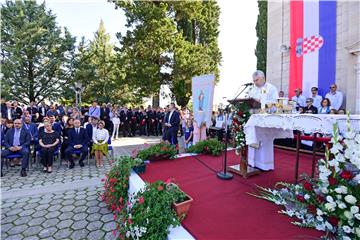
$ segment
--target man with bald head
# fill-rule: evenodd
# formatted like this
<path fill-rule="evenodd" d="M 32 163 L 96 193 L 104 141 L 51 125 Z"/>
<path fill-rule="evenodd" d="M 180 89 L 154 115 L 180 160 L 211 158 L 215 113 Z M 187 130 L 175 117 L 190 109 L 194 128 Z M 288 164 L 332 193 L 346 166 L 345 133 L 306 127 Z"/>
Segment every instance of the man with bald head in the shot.
<path fill-rule="evenodd" d="M 86 130 L 82 127 L 79 119 L 75 119 L 74 122 L 74 128 L 70 129 L 68 133 L 68 145 L 65 151 L 65 155 L 66 155 L 70 163 L 69 169 L 70 167 L 70 169 L 74 168 L 75 164 L 72 155 L 75 151 L 77 151 L 81 152 L 81 156 L 79 162 L 80 167 L 84 167 L 84 163 L 83 162 L 87 156 L 88 155 L 88 151 L 89 137 Z"/>
<path fill-rule="evenodd" d="M 29 149 L 31 138 L 30 134 L 27 130 L 22 128 L 22 122 L 19 118 L 14 121 L 14 128 L 8 130 L 5 136 L 4 143 L 5 148 L 1 153 L 2 161 L 7 156 L 12 154 L 17 153 L 21 154 L 22 158 L 22 169 L 20 174 L 22 178 L 27 176 L 26 169 L 28 167 L 29 159 Z M 1 168 L 4 165 L 2 164 Z"/>
<path fill-rule="evenodd" d="M 296 88 L 295 91 L 295 96 L 292 97 L 291 100 L 297 103 L 296 104 L 297 110 L 299 107 L 303 108 L 307 106 L 306 101 L 306 97 L 302 95 L 302 90 L 300 88 Z"/>
<path fill-rule="evenodd" d="M 37 142 L 38 140 L 38 129 L 35 123 L 31 122 L 31 116 L 25 116 L 24 119 L 23 125 L 23 129 L 28 130 L 31 136 L 31 142 Z"/>

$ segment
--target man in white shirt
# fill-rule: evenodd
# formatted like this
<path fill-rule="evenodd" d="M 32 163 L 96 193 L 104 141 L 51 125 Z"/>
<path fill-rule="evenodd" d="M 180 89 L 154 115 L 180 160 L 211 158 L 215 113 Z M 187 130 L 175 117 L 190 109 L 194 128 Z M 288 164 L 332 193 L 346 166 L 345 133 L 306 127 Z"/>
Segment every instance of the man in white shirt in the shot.
<path fill-rule="evenodd" d="M 299 107 L 305 107 L 307 106 L 306 101 L 306 97 L 302 95 L 302 90 L 298 88 L 296 88 L 295 91 L 295 96 L 292 97 L 291 100 L 296 102 L 297 103 L 296 105 L 297 109 Z"/>
<path fill-rule="evenodd" d="M 252 88 L 249 92 L 249 97 L 253 98 L 260 102 L 263 109 L 265 106 L 265 104 L 270 103 L 276 103 L 278 99 L 278 92 L 276 88 L 276 87 L 271 84 L 266 82 L 265 75 L 262 71 L 258 70 L 252 74 L 254 86 Z"/>
<path fill-rule="evenodd" d="M 343 94 L 339 91 L 337 91 L 337 86 L 336 84 L 332 84 L 330 87 L 330 92 L 326 94 L 325 98 L 328 98 L 330 101 L 331 107 L 336 110 L 339 110 L 341 108 L 343 100 Z"/>
<path fill-rule="evenodd" d="M 312 105 L 317 108 L 319 108 L 321 106 L 322 96 L 318 95 L 318 88 L 316 87 L 312 87 L 311 90 L 311 95 L 312 93 L 311 98 L 313 99 L 313 103 Z"/>

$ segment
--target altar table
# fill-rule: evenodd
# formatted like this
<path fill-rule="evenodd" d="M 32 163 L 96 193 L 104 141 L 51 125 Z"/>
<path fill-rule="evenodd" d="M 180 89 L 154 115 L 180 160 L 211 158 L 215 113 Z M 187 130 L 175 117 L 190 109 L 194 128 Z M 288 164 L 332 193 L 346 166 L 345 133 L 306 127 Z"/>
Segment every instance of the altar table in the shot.
<path fill-rule="evenodd" d="M 246 137 L 246 144 L 249 145 L 248 152 L 248 164 L 253 167 L 256 167 L 262 170 L 274 170 L 274 139 L 285 138 L 294 138 L 293 131 L 298 130 L 308 134 L 315 133 L 319 133 L 330 136 L 333 132 L 333 125 L 337 122 L 340 134 L 346 133 L 347 129 L 347 115 L 318 114 L 253 114 L 245 125 L 244 130 Z M 360 115 L 350 115 L 350 126 L 355 131 L 360 132 Z"/>

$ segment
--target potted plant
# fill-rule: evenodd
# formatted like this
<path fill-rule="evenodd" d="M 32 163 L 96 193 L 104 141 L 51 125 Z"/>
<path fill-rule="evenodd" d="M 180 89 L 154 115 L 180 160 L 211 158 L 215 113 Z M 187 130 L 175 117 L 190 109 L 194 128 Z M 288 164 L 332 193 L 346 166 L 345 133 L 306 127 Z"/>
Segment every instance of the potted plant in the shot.
<path fill-rule="evenodd" d="M 182 221 L 186 216 L 190 208 L 193 201 L 193 198 L 192 198 L 187 194 L 180 189 L 175 183 L 171 182 L 167 184 L 167 188 L 173 197 L 173 202 L 172 206 L 174 209 L 180 221 Z"/>
<path fill-rule="evenodd" d="M 175 157 L 176 153 L 176 149 L 172 145 L 165 143 L 158 143 L 160 144 L 153 145 L 145 149 L 141 150 L 137 153 L 136 157 L 141 159 L 144 160 L 148 160 L 152 161 L 159 160 L 168 159 L 172 159 Z"/>
<path fill-rule="evenodd" d="M 145 172 L 146 168 L 146 163 L 140 158 L 135 158 L 134 161 L 134 165 L 133 169 L 137 174 L 141 174 Z"/>
<path fill-rule="evenodd" d="M 221 142 L 214 138 L 212 138 L 207 140 L 201 141 L 192 146 L 187 149 L 187 152 L 192 153 L 197 153 L 210 154 L 216 156 L 222 153 L 224 149 L 224 145 Z"/>
<path fill-rule="evenodd" d="M 125 208 L 118 212 L 114 212 L 114 218 L 116 221 L 117 227 L 114 234 L 118 234 L 118 239 L 167 239 L 169 232 L 169 226 L 178 226 L 180 223 L 172 207 L 171 206 L 173 199 L 171 192 L 167 190 L 165 182 L 160 181 L 152 183 L 147 183 L 142 190 L 129 196 L 129 199 Z"/>
<path fill-rule="evenodd" d="M 128 198 L 129 180 L 131 169 L 134 165 L 133 157 L 128 156 L 122 156 L 115 161 L 110 170 L 101 181 L 104 182 L 104 192 L 100 195 L 103 202 L 105 202 L 109 209 L 113 211 L 117 210 L 118 211 L 124 207 L 126 203 Z"/>

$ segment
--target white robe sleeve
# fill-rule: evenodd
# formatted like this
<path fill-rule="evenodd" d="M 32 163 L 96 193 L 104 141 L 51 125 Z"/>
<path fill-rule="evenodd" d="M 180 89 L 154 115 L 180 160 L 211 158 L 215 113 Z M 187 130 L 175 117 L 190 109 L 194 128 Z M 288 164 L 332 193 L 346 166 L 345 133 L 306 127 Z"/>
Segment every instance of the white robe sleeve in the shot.
<path fill-rule="evenodd" d="M 277 102 L 279 97 L 278 96 L 278 92 L 275 86 L 271 85 L 269 91 L 268 102 L 272 103 L 276 103 Z"/>
<path fill-rule="evenodd" d="M 98 134 L 96 129 L 93 133 L 93 135 L 92 139 L 94 144 L 98 144 L 97 138 L 97 134 Z"/>

